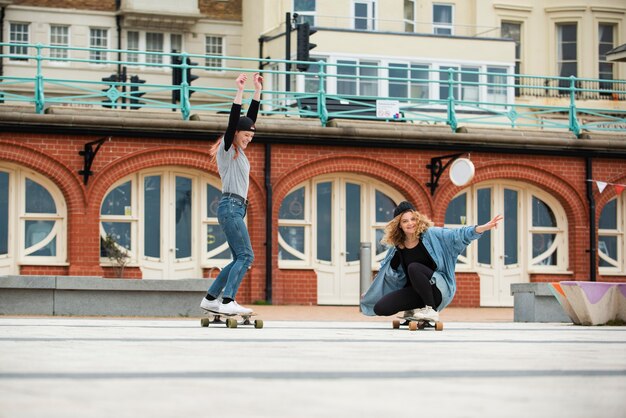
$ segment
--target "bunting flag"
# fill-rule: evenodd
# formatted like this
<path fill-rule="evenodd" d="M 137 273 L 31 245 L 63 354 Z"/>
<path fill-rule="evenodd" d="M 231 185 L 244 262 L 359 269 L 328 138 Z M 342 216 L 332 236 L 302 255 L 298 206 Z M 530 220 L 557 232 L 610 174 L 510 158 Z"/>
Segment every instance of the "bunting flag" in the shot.
<path fill-rule="evenodd" d="M 597 180 L 586 180 L 595 182 L 597 186 L 600 193 L 601 193 L 605 190 L 608 185 L 610 185 L 614 186 L 615 191 L 617 195 L 620 195 L 626 188 L 626 184 L 622 184 L 606 182 Z"/>

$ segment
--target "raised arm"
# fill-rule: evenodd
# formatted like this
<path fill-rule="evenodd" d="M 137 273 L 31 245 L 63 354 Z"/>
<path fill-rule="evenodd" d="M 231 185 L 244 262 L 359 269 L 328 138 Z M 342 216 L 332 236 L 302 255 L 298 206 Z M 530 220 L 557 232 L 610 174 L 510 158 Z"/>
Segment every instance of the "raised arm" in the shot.
<path fill-rule="evenodd" d="M 227 152 L 232 145 L 237 126 L 240 116 L 245 83 L 247 79 L 247 75 L 242 73 L 236 78 L 237 91 L 233 100 L 233 105 L 232 105 L 227 129 L 224 135 L 224 148 Z"/>
<path fill-rule="evenodd" d="M 260 103 L 262 88 L 263 90 L 263 78 L 258 72 L 253 75 L 254 88 L 255 88 L 253 97 L 247 112 L 247 116 L 256 122 L 258 112 Z"/>

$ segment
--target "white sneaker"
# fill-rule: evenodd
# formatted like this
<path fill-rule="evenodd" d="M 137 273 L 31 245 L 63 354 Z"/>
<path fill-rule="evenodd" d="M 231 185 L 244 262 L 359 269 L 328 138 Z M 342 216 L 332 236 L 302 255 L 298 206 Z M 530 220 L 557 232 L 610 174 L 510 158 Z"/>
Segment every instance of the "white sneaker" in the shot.
<path fill-rule="evenodd" d="M 245 315 L 249 314 L 253 312 L 253 310 L 239 305 L 235 300 L 234 300 L 226 304 L 221 303 L 219 307 L 219 313 L 230 315 Z"/>
<path fill-rule="evenodd" d="M 410 318 L 415 316 L 415 310 L 406 310 L 405 312 L 404 310 L 403 318 Z"/>
<path fill-rule="evenodd" d="M 200 308 L 209 311 L 214 312 L 218 312 L 221 302 L 219 299 L 215 299 L 211 301 L 205 298 L 203 298 L 202 302 L 201 300 Z"/>
<path fill-rule="evenodd" d="M 439 315 L 437 311 L 436 311 L 431 307 L 427 305 L 423 308 L 418 309 L 414 311 L 414 316 L 416 319 L 420 319 L 432 321 L 438 321 L 439 319 Z"/>

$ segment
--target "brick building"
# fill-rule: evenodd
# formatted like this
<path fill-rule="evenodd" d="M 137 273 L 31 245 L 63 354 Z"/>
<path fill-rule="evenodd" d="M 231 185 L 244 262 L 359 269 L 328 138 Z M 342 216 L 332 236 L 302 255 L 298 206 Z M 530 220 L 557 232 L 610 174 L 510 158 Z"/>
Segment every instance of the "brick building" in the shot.
<path fill-rule="evenodd" d="M 626 281 L 626 195 L 619 190 L 626 182 L 626 135 L 622 132 L 593 132 L 580 139 L 566 129 L 500 128 L 468 124 L 464 132 L 455 133 L 447 125 L 335 119 L 322 127 L 317 119 L 274 114 L 270 93 L 248 154 L 252 165 L 247 219 L 256 258 L 238 293 L 242 303 L 268 299 L 278 304 L 357 304 L 359 295 L 359 244 L 371 243 L 373 273 L 386 250 L 379 244 L 382 230 L 399 200 L 410 200 L 437 224 L 451 227 L 484 222 L 499 212 L 506 216 L 503 226 L 471 246 L 460 258 L 457 270 L 458 290 L 453 306 L 511 306 L 510 283 L 593 279 L 605 281 Z M 216 270 L 228 263 L 229 254 L 215 216 L 214 205 L 220 194 L 219 176 L 207 153 L 210 145 L 226 128 L 226 117 L 214 111 L 193 111 L 190 120 L 156 106 L 138 111 L 102 109 L 101 105 L 50 101 L 63 95 L 64 86 L 51 85 L 40 112 L 31 103 L 0 103 L 0 275 L 118 276 L 117 264 L 105 255 L 103 240 L 109 235 L 130 255 L 122 277 L 132 279 L 174 280 L 215 277 Z M 232 57 L 244 51 L 249 57 L 257 39 L 259 21 L 245 23 L 250 3 L 215 1 L 181 2 L 176 15 L 163 3 L 163 10 L 141 9 L 142 2 L 46 2 L 34 1 L 2 1 L 4 40 L 15 41 L 26 34 L 29 42 L 45 42 L 50 33 L 76 35 L 74 46 L 94 49 L 94 43 L 106 40 L 105 48 L 114 48 L 119 39 L 124 50 L 176 49 L 177 45 L 208 56 L 197 85 L 226 90 L 240 66 L 249 70 L 257 64 L 224 59 L 220 65 L 232 67 L 216 75 L 211 69 L 216 45 L 224 47 Z M 487 70 L 531 66 L 516 56 L 510 41 L 462 37 L 455 38 L 466 65 Z M 455 186 L 444 171 L 434 188 L 432 166 L 438 161 L 445 165 L 455 154 L 470 158 L 476 168 L 471 184 Z M 89 63 L 62 66 L 45 64 L 47 76 L 95 80 L 110 73 L 115 65 Z M 19 46 L 3 56 L 3 83 L 34 74 L 34 63 L 19 57 Z M 285 93 L 286 81 L 278 60 L 266 76 L 269 91 Z M 151 77 L 148 84 L 169 84 L 170 70 L 140 66 L 128 67 Z M 609 101 L 600 93 L 584 103 L 594 108 L 611 107 L 619 116 L 624 100 Z M 520 91 L 519 102 L 568 102 L 568 97 L 526 97 Z M 294 88 L 305 91 L 312 76 L 306 73 L 293 75 Z M 499 5 L 494 10 L 529 14 L 531 9 Z M 338 78 L 328 83 L 335 94 L 350 86 Z M 394 86 L 381 78 L 378 95 L 390 94 Z M 426 92 L 435 101 L 444 93 L 438 84 Z M 474 91 L 488 100 L 498 95 L 486 88 Z M 451 40 L 445 35 L 427 38 L 429 42 L 445 44 Z M 337 51 L 324 57 L 329 62 L 341 61 Z M 70 21 L 49 23 L 63 15 L 73 15 Z M 331 47 L 322 43 L 315 52 L 321 55 Z M 621 19 L 616 25 L 616 41 L 623 30 Z M 379 66 L 394 69 L 392 57 Z M 268 50 L 276 57 L 277 45 L 267 43 Z M 202 106 L 201 89 L 192 98 Z M 516 93 L 511 86 L 504 95 L 511 99 Z M 344 36 L 362 36 L 356 29 Z M 6 86 L 0 92 L 19 93 Z M 612 6 L 599 12 L 615 13 Z M 489 54 L 503 55 L 496 62 Z"/>

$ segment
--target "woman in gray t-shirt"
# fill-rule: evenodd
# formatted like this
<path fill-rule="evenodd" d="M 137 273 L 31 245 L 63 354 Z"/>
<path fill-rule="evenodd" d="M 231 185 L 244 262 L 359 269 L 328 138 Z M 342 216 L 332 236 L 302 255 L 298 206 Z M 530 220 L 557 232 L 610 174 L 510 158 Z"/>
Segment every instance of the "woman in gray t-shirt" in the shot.
<path fill-rule="evenodd" d="M 253 138 L 262 88 L 263 78 L 256 72 L 253 77 L 255 91 L 246 116 L 240 117 L 244 88 L 247 78 L 247 74 L 241 74 L 236 78 L 237 91 L 231 109 L 227 130 L 211 149 L 210 153 L 216 162 L 222 183 L 222 196 L 219 202 L 217 213 L 218 221 L 226 237 L 234 261 L 223 268 L 200 304 L 201 308 L 215 313 L 228 314 L 248 314 L 253 311 L 240 305 L 234 299 L 245 274 L 253 261 L 254 257 L 249 235 L 244 219 L 247 211 L 248 202 L 247 198 L 249 183 L 250 164 L 244 152 Z"/>

